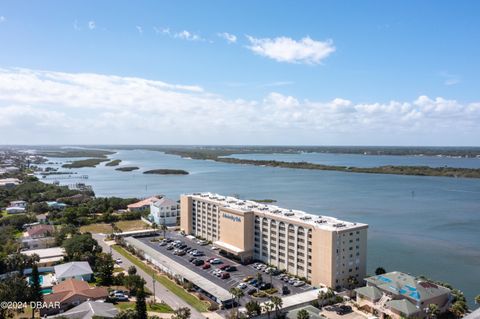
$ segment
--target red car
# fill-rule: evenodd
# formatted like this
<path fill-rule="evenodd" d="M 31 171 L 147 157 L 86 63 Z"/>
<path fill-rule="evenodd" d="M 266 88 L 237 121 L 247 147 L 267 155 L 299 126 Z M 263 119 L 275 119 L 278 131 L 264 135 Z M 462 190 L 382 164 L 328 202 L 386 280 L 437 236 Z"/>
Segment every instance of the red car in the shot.
<path fill-rule="evenodd" d="M 202 267 L 202 269 L 207 269 L 211 268 L 211 265 L 209 263 L 205 263 Z"/>
<path fill-rule="evenodd" d="M 227 279 L 230 278 L 230 274 L 227 272 L 225 272 L 221 274 L 221 278 L 223 279 Z"/>
<path fill-rule="evenodd" d="M 223 264 L 225 265 L 221 265 L 220 267 L 217 267 L 222 270 L 224 270 L 228 267 L 229 267 L 231 266 L 227 264 Z"/>

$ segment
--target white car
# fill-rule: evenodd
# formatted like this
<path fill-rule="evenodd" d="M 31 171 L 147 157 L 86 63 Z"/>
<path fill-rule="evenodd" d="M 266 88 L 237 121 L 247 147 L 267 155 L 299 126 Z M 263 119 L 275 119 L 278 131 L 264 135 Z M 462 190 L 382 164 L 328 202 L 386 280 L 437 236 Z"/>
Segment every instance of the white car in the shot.
<path fill-rule="evenodd" d="M 239 283 L 237 286 L 237 288 L 242 289 L 243 289 L 247 288 L 247 284 L 243 283 Z"/>
<path fill-rule="evenodd" d="M 211 250 L 218 250 L 219 248 L 215 246 L 213 246 L 212 245 Z"/>
<path fill-rule="evenodd" d="M 301 286 L 305 285 L 305 282 L 301 281 L 297 281 L 293 283 L 293 286 L 296 287 L 301 287 Z"/>
<path fill-rule="evenodd" d="M 123 262 L 121 258 L 117 258 L 115 261 L 115 263 L 120 264 Z"/>

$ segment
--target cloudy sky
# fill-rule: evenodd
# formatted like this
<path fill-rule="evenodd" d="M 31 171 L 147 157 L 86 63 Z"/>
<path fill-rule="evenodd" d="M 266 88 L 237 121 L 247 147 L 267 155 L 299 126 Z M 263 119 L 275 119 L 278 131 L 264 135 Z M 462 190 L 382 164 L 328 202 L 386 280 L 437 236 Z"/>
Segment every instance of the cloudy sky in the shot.
<path fill-rule="evenodd" d="M 475 1 L 450 2 L 428 1 L 374 1 L 358 2 L 336 1 L 244 1 L 236 4 L 218 1 L 135 1 L 13 1 L 0 3 L 0 144 L 285 144 L 342 145 L 480 145 L 480 43 L 479 3 Z"/>

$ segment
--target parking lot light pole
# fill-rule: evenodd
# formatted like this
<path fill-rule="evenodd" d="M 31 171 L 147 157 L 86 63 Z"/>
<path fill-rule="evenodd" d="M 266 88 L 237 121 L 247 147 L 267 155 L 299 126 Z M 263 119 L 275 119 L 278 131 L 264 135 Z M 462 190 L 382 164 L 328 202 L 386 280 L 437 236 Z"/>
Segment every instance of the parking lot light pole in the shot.
<path fill-rule="evenodd" d="M 155 286 L 156 283 L 154 274 L 152 273 L 153 290 L 153 296 L 154 304 L 156 303 L 156 299 Z"/>

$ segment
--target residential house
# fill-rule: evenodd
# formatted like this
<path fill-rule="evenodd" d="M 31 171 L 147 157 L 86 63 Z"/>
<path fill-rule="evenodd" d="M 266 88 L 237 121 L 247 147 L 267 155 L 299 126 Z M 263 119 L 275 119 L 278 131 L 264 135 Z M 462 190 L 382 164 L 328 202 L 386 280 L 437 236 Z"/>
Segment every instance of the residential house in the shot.
<path fill-rule="evenodd" d="M 148 217 L 149 220 L 156 223 L 158 225 L 176 226 L 179 222 L 180 216 L 180 205 L 175 201 L 168 198 L 164 197 L 150 204 L 150 213 Z"/>
<path fill-rule="evenodd" d="M 21 207 L 8 207 L 4 210 L 6 210 L 8 214 L 16 214 L 25 213 L 26 209 Z"/>
<path fill-rule="evenodd" d="M 87 301 L 104 300 L 108 297 L 108 290 L 104 287 L 91 287 L 87 282 L 74 279 L 68 279 L 52 287 L 52 293 L 43 296 L 43 301 L 48 304 L 60 303 L 60 307 L 50 308 L 41 308 L 40 311 L 41 316 L 55 314 L 64 312 Z"/>
<path fill-rule="evenodd" d="M 145 211 L 150 208 L 150 205 L 155 202 L 159 200 L 164 196 L 153 196 L 148 198 L 147 198 L 138 202 L 127 205 L 127 209 L 132 212 Z"/>
<path fill-rule="evenodd" d="M 39 223 L 44 224 L 48 221 L 48 215 L 46 214 L 40 214 L 36 215 L 36 218 Z"/>
<path fill-rule="evenodd" d="M 27 250 L 21 251 L 21 254 L 29 256 L 38 255 L 40 259 L 38 263 L 37 263 L 39 267 L 51 266 L 63 260 L 65 253 L 65 249 L 61 247 L 54 247 L 50 248 L 38 249 Z"/>
<path fill-rule="evenodd" d="M 5 179 L 0 179 L 0 188 L 11 188 L 15 187 L 15 186 L 20 184 L 22 182 L 18 179 L 16 178 L 3 178 Z"/>
<path fill-rule="evenodd" d="M 387 318 L 387 316 L 394 319 L 407 318 L 426 318 L 428 306 L 432 304 L 437 305 L 441 313 L 445 312 L 449 308 L 452 298 L 451 293 L 449 289 L 424 279 L 400 272 L 395 271 L 380 275 L 366 278 L 367 286 L 356 289 L 356 301 L 361 308 L 370 312 L 381 318 Z"/>
<path fill-rule="evenodd" d="M 59 265 L 54 266 L 55 276 L 58 282 L 61 282 L 69 279 L 73 279 L 86 281 L 90 281 L 92 278 L 93 272 L 88 262 L 82 261 L 83 262 L 74 261 L 76 262 L 71 262 Z"/>
<path fill-rule="evenodd" d="M 30 249 L 39 249 L 52 247 L 55 243 L 55 238 L 53 237 L 55 230 L 54 225 L 40 224 L 29 226 L 23 235 L 22 242 L 22 247 Z"/>
<path fill-rule="evenodd" d="M 27 202 L 22 200 L 17 200 L 19 201 L 11 201 L 10 203 L 10 207 L 19 207 L 24 208 L 26 209 L 28 204 Z"/>
<path fill-rule="evenodd" d="M 62 317 L 61 316 L 74 319 L 90 319 L 94 317 L 99 318 L 113 318 L 120 312 L 113 304 L 104 302 L 86 301 L 75 307 L 63 313 L 53 316 L 48 318 Z"/>
<path fill-rule="evenodd" d="M 58 210 L 62 210 L 67 207 L 67 204 L 58 202 L 56 201 L 47 201 L 46 204 L 47 204 L 49 208 Z"/>

